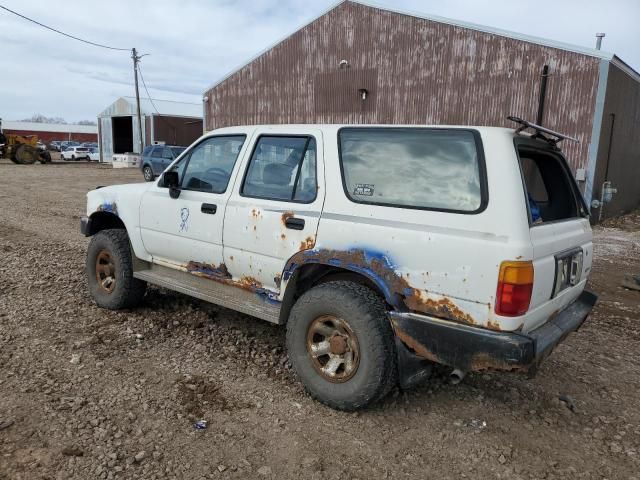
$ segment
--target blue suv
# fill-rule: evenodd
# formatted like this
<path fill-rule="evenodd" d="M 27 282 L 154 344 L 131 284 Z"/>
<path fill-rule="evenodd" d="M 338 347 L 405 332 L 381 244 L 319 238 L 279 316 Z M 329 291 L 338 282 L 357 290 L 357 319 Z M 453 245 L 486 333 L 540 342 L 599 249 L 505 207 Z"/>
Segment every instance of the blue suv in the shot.
<path fill-rule="evenodd" d="M 152 145 L 144 148 L 142 156 L 141 167 L 145 181 L 149 182 L 154 180 L 158 176 L 183 152 L 186 150 L 186 147 L 161 145 Z"/>

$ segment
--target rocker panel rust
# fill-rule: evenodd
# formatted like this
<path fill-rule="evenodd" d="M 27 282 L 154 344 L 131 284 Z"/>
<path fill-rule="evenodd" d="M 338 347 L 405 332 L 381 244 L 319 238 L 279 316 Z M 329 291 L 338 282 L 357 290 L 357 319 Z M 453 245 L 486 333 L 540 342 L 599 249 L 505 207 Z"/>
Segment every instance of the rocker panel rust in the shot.
<path fill-rule="evenodd" d="M 200 262 L 190 261 L 185 267 L 186 271 L 194 275 L 239 288 L 255 293 L 264 300 L 270 303 L 279 304 L 278 294 L 263 287 L 262 283 L 250 276 L 243 276 L 235 281 L 223 262 L 218 266 Z"/>

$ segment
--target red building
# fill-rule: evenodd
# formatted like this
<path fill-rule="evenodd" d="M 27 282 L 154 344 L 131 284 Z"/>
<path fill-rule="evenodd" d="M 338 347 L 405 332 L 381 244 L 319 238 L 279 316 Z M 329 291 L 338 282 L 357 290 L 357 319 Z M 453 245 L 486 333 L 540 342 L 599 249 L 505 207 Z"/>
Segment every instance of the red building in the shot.
<path fill-rule="evenodd" d="M 98 127 L 94 125 L 53 124 L 17 121 L 3 121 L 2 126 L 5 134 L 28 135 L 37 135 L 40 140 L 44 143 L 49 143 L 52 141 L 98 142 Z"/>

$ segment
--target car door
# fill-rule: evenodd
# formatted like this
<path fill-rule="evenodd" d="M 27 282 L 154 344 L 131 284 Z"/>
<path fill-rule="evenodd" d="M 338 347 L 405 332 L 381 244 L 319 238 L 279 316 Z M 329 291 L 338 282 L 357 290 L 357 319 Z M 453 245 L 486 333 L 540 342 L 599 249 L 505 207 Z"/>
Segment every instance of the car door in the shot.
<path fill-rule="evenodd" d="M 143 196 L 140 207 L 140 223 L 142 240 L 147 251 L 153 258 L 153 262 L 175 268 L 192 271 L 199 268 L 216 268 L 223 262 L 222 249 L 222 231 L 225 208 L 230 192 L 229 186 L 238 169 L 237 160 L 242 153 L 247 136 L 243 133 L 231 134 L 206 137 L 196 144 L 170 168 L 178 172 L 180 183 L 178 198 L 171 198 L 168 188 L 163 186 L 162 176 Z"/>
<path fill-rule="evenodd" d="M 324 175 L 322 135 L 320 130 L 295 127 L 283 127 L 278 129 L 268 128 L 258 129 L 255 134 L 251 152 L 243 162 L 243 178 L 237 182 L 225 213 L 224 234 L 224 262 L 231 276 L 242 284 L 248 284 L 279 292 L 281 274 L 286 261 L 298 251 L 314 248 L 317 230 L 324 199 Z"/>
<path fill-rule="evenodd" d="M 151 162 L 154 175 L 160 175 L 165 169 L 162 162 L 162 155 L 164 147 L 159 146 L 155 146 L 151 152 Z"/>
<path fill-rule="evenodd" d="M 174 158 L 174 157 L 170 148 L 166 147 L 165 146 L 162 150 L 162 157 L 161 161 L 162 167 L 162 171 L 163 171 L 173 162 Z"/>

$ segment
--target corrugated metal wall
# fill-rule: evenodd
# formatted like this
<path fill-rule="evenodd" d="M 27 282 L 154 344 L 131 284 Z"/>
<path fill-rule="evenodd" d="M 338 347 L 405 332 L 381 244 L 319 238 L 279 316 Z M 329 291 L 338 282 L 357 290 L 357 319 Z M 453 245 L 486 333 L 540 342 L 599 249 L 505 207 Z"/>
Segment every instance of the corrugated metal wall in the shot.
<path fill-rule="evenodd" d="M 505 117 L 511 113 L 535 121 L 541 69 L 546 63 L 551 68 L 544 122 L 546 126 L 579 138 L 580 145 L 565 144 L 564 148 L 574 168 L 586 167 L 598 76 L 599 59 L 583 55 L 348 2 L 345 2 L 293 35 L 246 66 L 207 93 L 206 129 L 242 124 L 281 123 L 385 123 L 458 124 L 512 126 Z M 364 102 L 358 92 L 362 87 L 368 90 L 368 97 Z M 342 59 L 349 61 L 349 68 L 338 68 Z"/>
<path fill-rule="evenodd" d="M 153 115 L 153 122 L 154 141 L 163 141 L 168 145 L 188 146 L 202 135 L 202 119 L 189 117 L 165 116 Z"/>
<path fill-rule="evenodd" d="M 602 182 L 609 179 L 618 190 L 611 203 L 604 205 L 603 218 L 614 216 L 631 210 L 640 206 L 640 84 L 626 73 L 611 63 L 609 69 L 596 167 L 593 198 L 600 198 Z"/>

